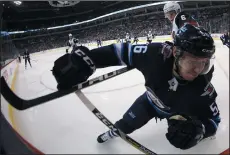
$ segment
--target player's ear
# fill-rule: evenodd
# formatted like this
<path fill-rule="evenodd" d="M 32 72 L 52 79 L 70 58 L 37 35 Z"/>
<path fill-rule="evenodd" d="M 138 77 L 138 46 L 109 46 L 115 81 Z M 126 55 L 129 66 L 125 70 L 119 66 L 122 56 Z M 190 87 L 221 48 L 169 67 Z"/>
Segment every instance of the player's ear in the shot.
<path fill-rule="evenodd" d="M 176 54 L 176 46 L 173 46 L 173 55 L 175 58 Z"/>

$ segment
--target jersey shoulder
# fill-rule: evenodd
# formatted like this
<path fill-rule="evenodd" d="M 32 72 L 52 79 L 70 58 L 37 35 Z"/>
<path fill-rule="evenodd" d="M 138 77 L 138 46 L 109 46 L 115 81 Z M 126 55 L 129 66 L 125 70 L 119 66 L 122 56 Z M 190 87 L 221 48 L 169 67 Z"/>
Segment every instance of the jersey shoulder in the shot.
<path fill-rule="evenodd" d="M 178 13 L 176 17 L 175 18 L 175 23 L 179 29 L 181 27 L 186 23 L 188 23 L 195 26 L 199 26 L 198 22 L 188 13 L 183 11 L 179 13 Z"/>

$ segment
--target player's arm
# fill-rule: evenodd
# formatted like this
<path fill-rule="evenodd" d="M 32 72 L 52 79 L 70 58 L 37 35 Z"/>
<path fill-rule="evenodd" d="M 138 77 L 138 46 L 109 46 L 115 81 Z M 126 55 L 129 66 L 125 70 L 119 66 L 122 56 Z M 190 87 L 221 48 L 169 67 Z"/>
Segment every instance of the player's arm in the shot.
<path fill-rule="evenodd" d="M 133 45 L 130 43 L 116 43 L 118 44 L 113 44 L 106 46 L 98 48 L 93 49 L 89 51 L 90 50 L 84 50 L 84 51 L 88 57 L 89 56 L 92 60 L 97 68 L 101 68 L 113 66 L 118 66 L 125 65 L 130 67 L 131 68 L 136 68 L 141 70 L 142 66 L 145 64 L 147 59 L 149 59 L 151 58 L 148 58 L 149 52 L 147 52 L 147 49 L 151 47 L 144 44 L 142 45 Z"/>
<path fill-rule="evenodd" d="M 207 118 L 203 120 L 202 121 L 205 127 L 205 133 L 204 138 L 205 138 L 215 135 L 218 128 L 219 124 L 221 121 L 220 116 L 218 111 L 218 115 L 217 113 L 214 117 L 214 115 L 211 117 Z M 211 107 L 209 108 L 215 108 L 212 110 L 218 110 L 218 108 L 215 102 L 214 102 L 210 105 Z"/>
<path fill-rule="evenodd" d="M 150 45 L 143 44 L 133 45 L 130 43 L 119 43 L 117 44 L 113 44 L 106 46 L 98 48 L 93 49 L 86 53 L 92 60 L 95 64 L 97 68 L 101 68 L 105 67 L 114 66 L 125 65 L 131 68 L 135 68 L 142 72 L 146 69 L 146 66 L 148 66 L 149 62 L 152 62 L 157 54 L 155 53 L 161 53 L 162 49 L 166 50 L 170 50 L 171 45 L 159 43 L 148 44 Z M 166 48 L 166 46 L 168 47 L 170 48 Z"/>
<path fill-rule="evenodd" d="M 200 111 L 199 109 L 200 113 L 198 119 L 202 122 L 205 128 L 205 132 L 204 137 L 205 138 L 215 135 L 218 128 L 219 124 L 221 120 L 220 118 L 220 114 L 216 101 L 217 94 L 212 85 L 211 84 L 210 88 L 213 88 L 213 92 L 209 93 L 213 95 L 209 95 L 203 96 L 203 101 L 202 101 L 204 106 L 201 106 Z"/>
<path fill-rule="evenodd" d="M 143 73 L 147 73 L 146 69 L 148 65 L 148 63 L 153 61 L 153 57 L 155 56 L 157 52 L 161 52 L 158 48 L 168 49 L 163 47 L 162 43 L 158 43 L 146 45 L 147 44 L 139 45 L 133 45 L 130 43 L 120 43 L 118 44 L 113 44 L 106 46 L 90 50 L 86 47 L 82 46 L 75 48 L 71 54 L 67 54 L 59 58 L 55 61 L 53 69 L 53 73 L 58 83 L 60 89 L 65 89 L 84 81 L 88 79 L 88 77 L 92 75 L 97 68 L 101 68 L 113 66 L 126 65 L 131 68 L 135 68 L 139 70 Z"/>
<path fill-rule="evenodd" d="M 126 65 L 126 64 L 121 57 L 123 54 L 122 53 L 126 52 L 128 47 L 128 43 L 116 43 L 118 44 L 113 44 L 97 48 L 90 50 L 89 50 L 86 48 L 83 49 L 83 51 L 86 55 L 90 57 L 94 63 L 97 69 L 98 68 L 103 68 L 113 66 L 117 66 Z"/>
<path fill-rule="evenodd" d="M 169 124 L 168 133 L 166 133 L 166 136 L 170 143 L 176 147 L 182 149 L 188 149 L 196 145 L 202 140 L 208 137 L 213 136 L 215 135 L 218 128 L 218 126 L 221 120 L 219 116 L 220 116 L 219 110 L 215 100 L 217 96 L 217 94 L 214 89 L 210 86 L 206 89 L 209 90 L 213 90 L 212 92 L 208 91 L 203 94 L 195 101 L 193 102 L 196 102 L 194 108 L 195 116 L 189 116 L 182 115 L 182 117 L 178 117 L 178 115 L 174 115 L 172 116 L 168 119 Z M 185 121 L 184 119 L 180 118 L 185 118 Z"/>

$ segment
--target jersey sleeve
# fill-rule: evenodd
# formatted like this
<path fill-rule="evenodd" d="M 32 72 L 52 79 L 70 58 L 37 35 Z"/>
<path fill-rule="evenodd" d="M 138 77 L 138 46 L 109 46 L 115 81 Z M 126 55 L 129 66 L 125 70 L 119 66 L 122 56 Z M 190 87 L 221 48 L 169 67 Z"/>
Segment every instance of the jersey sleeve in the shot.
<path fill-rule="evenodd" d="M 112 66 L 116 66 L 125 65 L 131 68 L 135 68 L 141 71 L 143 71 L 146 67 L 148 63 L 148 62 L 152 61 L 153 54 L 155 49 L 153 47 L 157 46 L 155 45 L 157 44 L 151 44 L 147 45 L 145 44 L 133 45 L 130 43 L 116 43 L 118 44 L 114 44 L 94 49 L 91 50 L 87 55 L 92 58 L 92 59 L 97 67 L 98 68 L 102 68 Z"/>
<path fill-rule="evenodd" d="M 211 114 L 207 119 L 203 119 L 202 122 L 204 124 L 205 128 L 205 138 L 208 137 L 215 135 L 216 132 L 218 128 L 219 124 L 221 121 L 219 110 L 217 105 L 216 101 L 213 101 L 209 106 L 208 108 L 207 106 L 207 110 L 209 107 L 209 110 Z"/>
<path fill-rule="evenodd" d="M 134 45 L 130 44 L 116 44 L 112 45 L 115 47 L 115 52 L 120 62 L 120 64 L 125 64 L 133 68 L 135 68 L 142 72 L 144 72 L 145 69 L 148 68 L 149 63 L 153 61 L 155 53 L 159 51 L 156 50 L 158 46 L 161 46 L 161 43 L 153 43 L 151 44 L 147 44 L 149 45 L 143 44 Z"/>
<path fill-rule="evenodd" d="M 220 117 L 220 112 L 216 101 L 217 93 L 211 83 L 208 83 L 204 90 L 203 94 L 201 94 L 199 103 L 197 111 L 199 111 L 199 115 L 198 113 L 199 118 L 202 122 L 205 127 L 205 138 L 208 137 L 215 135 L 216 132 L 218 128 L 218 126 L 221 120 Z"/>

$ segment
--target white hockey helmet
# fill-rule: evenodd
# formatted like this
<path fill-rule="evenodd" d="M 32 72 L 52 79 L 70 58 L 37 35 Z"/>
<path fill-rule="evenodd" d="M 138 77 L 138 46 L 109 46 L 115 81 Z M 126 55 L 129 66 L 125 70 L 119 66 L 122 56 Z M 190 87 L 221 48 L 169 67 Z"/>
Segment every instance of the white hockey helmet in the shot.
<path fill-rule="evenodd" d="M 179 4 L 177 2 L 171 1 L 169 2 L 168 2 L 165 4 L 163 9 L 164 13 L 164 14 L 170 12 L 171 11 L 175 11 L 177 13 L 181 12 L 181 8 Z"/>
<path fill-rule="evenodd" d="M 72 37 L 72 34 L 70 32 L 69 37 Z"/>

